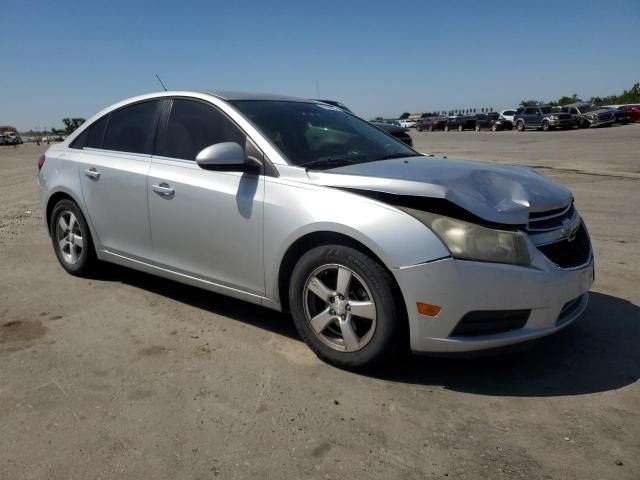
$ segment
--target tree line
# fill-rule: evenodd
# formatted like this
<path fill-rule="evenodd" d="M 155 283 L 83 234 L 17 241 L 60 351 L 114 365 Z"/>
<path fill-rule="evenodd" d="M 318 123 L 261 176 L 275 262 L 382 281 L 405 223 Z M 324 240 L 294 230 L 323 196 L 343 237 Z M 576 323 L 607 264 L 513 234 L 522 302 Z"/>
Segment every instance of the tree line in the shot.
<path fill-rule="evenodd" d="M 590 97 L 586 102 L 592 103 L 598 105 L 613 105 L 636 104 L 640 104 L 640 83 L 636 83 L 630 88 L 632 89 L 624 90 L 620 95 L 611 95 L 603 97 L 595 96 Z M 563 96 L 556 100 L 549 101 L 531 100 L 523 100 L 520 102 L 520 106 L 531 106 L 542 105 L 561 106 L 579 102 L 583 102 L 576 93 L 575 93 L 570 96 Z"/>

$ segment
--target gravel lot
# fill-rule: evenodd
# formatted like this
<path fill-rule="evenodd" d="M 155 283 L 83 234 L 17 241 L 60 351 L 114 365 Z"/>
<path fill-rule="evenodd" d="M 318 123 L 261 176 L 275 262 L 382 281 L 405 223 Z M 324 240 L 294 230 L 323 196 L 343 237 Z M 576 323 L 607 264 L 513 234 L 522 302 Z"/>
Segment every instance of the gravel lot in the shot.
<path fill-rule="evenodd" d="M 640 471 L 640 270 L 638 263 L 640 228 L 640 124 L 604 129 L 561 132 L 414 132 L 417 149 L 458 158 L 471 158 L 532 165 L 571 188 L 590 229 L 597 257 L 596 282 L 587 312 L 579 322 L 523 352 L 486 359 L 412 359 L 394 371 L 369 377 L 337 370 L 318 361 L 297 336 L 289 316 L 121 268 L 105 267 L 97 279 L 78 279 L 65 274 L 55 259 L 36 198 L 36 158 L 47 146 L 0 147 L 0 479 L 147 478 L 188 479 L 276 478 L 497 479 L 637 479 Z"/>

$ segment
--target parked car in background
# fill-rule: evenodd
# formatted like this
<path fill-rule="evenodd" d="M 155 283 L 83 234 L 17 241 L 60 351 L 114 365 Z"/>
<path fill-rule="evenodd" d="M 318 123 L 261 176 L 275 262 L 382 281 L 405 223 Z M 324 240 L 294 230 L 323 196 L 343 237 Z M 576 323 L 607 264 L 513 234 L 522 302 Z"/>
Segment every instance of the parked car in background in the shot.
<path fill-rule="evenodd" d="M 602 106 L 602 108 L 606 108 L 614 113 L 615 121 L 613 122 L 622 125 L 627 125 L 630 121 L 630 114 L 627 110 L 622 109 L 618 106 Z"/>
<path fill-rule="evenodd" d="M 615 121 L 615 114 L 609 109 L 597 106 L 594 104 L 584 102 L 569 104 L 561 107 L 561 112 L 568 113 L 574 116 L 576 123 L 579 128 L 585 128 L 603 126 L 611 126 Z"/>
<path fill-rule="evenodd" d="M 417 126 L 417 122 L 414 120 L 404 119 L 399 120 L 400 127 L 410 128 L 414 128 Z"/>
<path fill-rule="evenodd" d="M 460 131 L 469 130 L 473 130 L 475 127 L 475 116 L 469 115 L 459 115 L 457 116 L 452 116 L 448 117 L 447 122 L 444 128 L 445 131 L 455 130 Z"/>
<path fill-rule="evenodd" d="M 374 121 L 370 121 L 370 123 L 393 136 L 409 146 L 413 146 L 413 142 L 412 138 L 409 134 L 409 130 L 407 128 L 399 126 L 399 123 L 389 123 Z M 354 114 L 346 105 L 340 102 L 332 100 L 316 100 L 317 101 L 338 107 L 351 114 Z"/>
<path fill-rule="evenodd" d="M 440 130 L 445 130 L 448 121 L 447 117 L 428 117 L 419 119 L 416 127 L 417 131 L 421 131 L 425 130 L 429 131 Z"/>
<path fill-rule="evenodd" d="M 515 116 L 516 110 L 514 109 L 507 109 L 509 110 L 504 110 L 500 112 L 500 114 L 504 119 L 509 120 L 513 124 L 515 121 Z"/>
<path fill-rule="evenodd" d="M 557 128 L 568 129 L 576 126 L 576 121 L 573 115 L 569 113 L 565 113 L 558 111 L 557 107 L 547 106 L 529 106 L 517 108 L 515 115 L 515 126 L 518 131 L 523 131 L 527 129 L 540 129 L 547 131 Z"/>
<path fill-rule="evenodd" d="M 634 123 L 636 122 L 640 122 L 640 105 L 621 105 L 616 108 L 622 111 L 626 112 L 629 116 L 630 122 Z"/>
<path fill-rule="evenodd" d="M 170 91 L 129 98 L 101 111 L 73 132 L 64 143 L 54 144 L 37 160 L 38 184 L 42 210 L 55 256 L 68 274 L 90 276 L 100 259 L 291 314 L 299 335 L 321 359 L 343 368 L 360 369 L 389 365 L 407 349 L 419 352 L 455 352 L 485 350 L 520 343 L 555 333 L 579 318 L 586 308 L 593 279 L 593 252 L 588 232 L 568 189 L 525 167 L 424 156 L 354 115 L 319 102 L 269 94 Z"/>
<path fill-rule="evenodd" d="M 490 112 L 486 114 L 477 114 L 475 117 L 475 131 L 479 132 L 483 129 L 488 129 L 492 131 L 507 130 L 513 130 L 513 123 L 510 121 L 503 118 L 500 113 L 496 112 Z"/>

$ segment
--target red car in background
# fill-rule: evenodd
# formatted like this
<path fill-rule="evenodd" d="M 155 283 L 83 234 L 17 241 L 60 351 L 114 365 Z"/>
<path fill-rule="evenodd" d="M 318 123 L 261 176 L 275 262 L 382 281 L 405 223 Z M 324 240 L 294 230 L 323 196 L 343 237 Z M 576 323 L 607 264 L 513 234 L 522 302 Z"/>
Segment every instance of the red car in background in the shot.
<path fill-rule="evenodd" d="M 623 105 L 618 107 L 620 109 L 619 110 L 623 111 L 628 112 L 630 118 L 630 122 L 640 122 L 640 105 Z"/>

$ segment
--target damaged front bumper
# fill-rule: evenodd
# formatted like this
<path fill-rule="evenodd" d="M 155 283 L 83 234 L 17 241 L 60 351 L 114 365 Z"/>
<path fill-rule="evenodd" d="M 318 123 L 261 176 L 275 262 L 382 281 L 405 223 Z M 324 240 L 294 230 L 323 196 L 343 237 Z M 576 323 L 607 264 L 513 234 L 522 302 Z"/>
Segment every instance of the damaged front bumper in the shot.
<path fill-rule="evenodd" d="M 410 326 L 410 348 L 416 352 L 463 352 L 496 348 L 531 340 L 554 333 L 572 322 L 581 315 L 587 306 L 588 292 L 594 280 L 593 257 L 582 268 L 562 270 L 539 253 L 530 267 L 459 260 L 449 258 L 398 269 L 392 271 L 401 289 L 407 308 Z M 440 312 L 434 317 L 419 314 L 416 307 L 417 302 L 441 306 Z"/>

